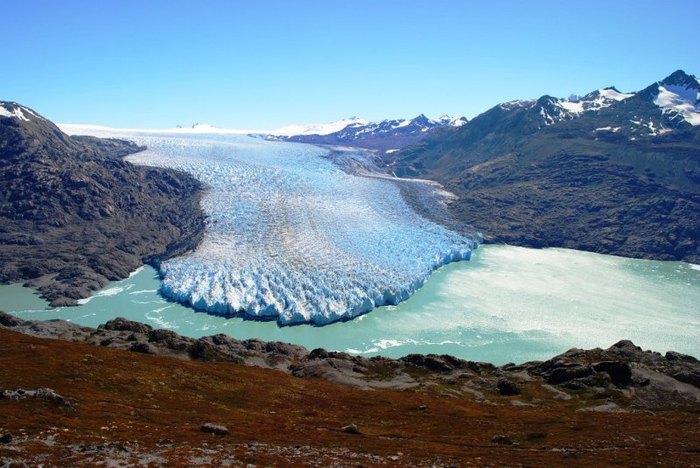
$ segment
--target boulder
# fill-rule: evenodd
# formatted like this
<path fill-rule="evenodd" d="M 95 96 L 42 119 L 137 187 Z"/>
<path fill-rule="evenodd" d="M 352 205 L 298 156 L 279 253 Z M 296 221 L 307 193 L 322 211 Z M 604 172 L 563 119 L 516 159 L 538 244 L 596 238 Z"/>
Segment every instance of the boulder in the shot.
<path fill-rule="evenodd" d="M 129 351 L 146 354 L 156 354 L 154 349 L 149 343 L 143 342 L 134 342 L 128 347 Z"/>
<path fill-rule="evenodd" d="M 206 423 L 201 426 L 200 430 L 203 432 L 221 436 L 229 435 L 229 429 L 225 426 L 217 424 L 211 423 Z"/>
<path fill-rule="evenodd" d="M 698 359 L 692 356 L 673 351 L 669 351 L 665 354 L 665 358 L 669 361 L 678 361 L 690 363 L 699 363 Z"/>
<path fill-rule="evenodd" d="M 574 365 L 563 365 L 559 367 L 556 367 L 549 372 L 544 374 L 547 381 L 547 383 L 556 385 L 576 379 L 592 375 L 595 372 L 591 366 L 572 364 Z"/>
<path fill-rule="evenodd" d="M 497 390 L 500 395 L 507 396 L 511 396 L 520 394 L 520 390 L 515 383 L 509 380 L 504 378 L 500 378 L 497 383 Z"/>
<path fill-rule="evenodd" d="M 469 363 L 468 362 L 449 355 L 438 355 L 430 354 L 426 355 L 418 354 L 409 354 L 399 360 L 407 364 L 419 367 L 423 367 L 431 371 L 445 373 L 460 369 L 469 368 Z"/>
<path fill-rule="evenodd" d="M 136 333 L 141 333 L 146 334 L 152 331 L 154 329 L 150 325 L 138 322 L 128 320 L 122 317 L 118 317 L 103 324 L 98 327 L 98 329 L 117 331 L 130 331 Z"/>
<path fill-rule="evenodd" d="M 344 432 L 351 434 L 360 434 L 360 432 L 358 428 L 355 424 L 350 424 L 348 425 L 343 427 L 342 430 Z"/>
<path fill-rule="evenodd" d="M 176 351 L 181 351 L 189 349 L 193 340 L 190 338 L 184 337 L 171 330 L 163 329 L 157 329 L 149 332 L 148 337 L 149 342 L 158 344 L 168 349 Z"/>
<path fill-rule="evenodd" d="M 593 369 L 597 372 L 607 372 L 613 384 L 621 388 L 627 387 L 631 383 L 632 377 L 632 371 L 630 366 L 627 362 L 613 361 L 603 361 L 593 365 Z"/>
<path fill-rule="evenodd" d="M 71 403 L 61 395 L 49 388 L 25 389 L 21 388 L 16 390 L 5 390 L 0 393 L 0 399 L 5 398 L 16 400 L 29 399 L 36 399 L 45 401 L 53 404 L 57 406 L 64 407 L 72 410 L 74 409 Z"/>
<path fill-rule="evenodd" d="M 6 313 L 0 310 L 0 326 L 8 327 L 12 328 L 20 325 L 24 323 L 25 321 L 14 316 Z"/>

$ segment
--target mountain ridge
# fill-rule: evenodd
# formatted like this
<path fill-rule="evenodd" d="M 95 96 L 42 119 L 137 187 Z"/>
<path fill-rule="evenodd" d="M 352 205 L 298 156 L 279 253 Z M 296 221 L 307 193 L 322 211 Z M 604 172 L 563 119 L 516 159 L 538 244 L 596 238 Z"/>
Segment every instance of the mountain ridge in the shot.
<path fill-rule="evenodd" d="M 297 126 L 285 127 L 276 133 L 273 131 L 264 136 L 268 140 L 342 146 L 351 146 L 384 151 L 393 151 L 418 142 L 427 136 L 441 129 L 457 128 L 467 123 L 466 117 L 454 118 L 444 115 L 437 119 L 430 119 L 422 113 L 411 119 L 387 119 L 377 122 L 371 122 L 353 117 L 329 124 L 309 126 Z"/>
<path fill-rule="evenodd" d="M 700 262 L 700 127 L 691 122 L 698 103 L 670 85 L 683 82 L 686 90 L 700 86 L 694 76 L 678 71 L 636 93 L 619 94 L 601 103 L 595 91 L 575 103 L 545 95 L 536 100 L 514 101 L 497 105 L 455 130 L 428 136 L 419 143 L 383 157 L 390 171 L 400 176 L 421 177 L 439 181 L 460 198 L 449 209 L 461 221 L 470 223 L 483 232 L 487 242 L 503 242 L 532 247 L 557 246 L 636 257 Z M 661 105 L 655 102 L 665 91 L 678 97 L 670 105 Z"/>

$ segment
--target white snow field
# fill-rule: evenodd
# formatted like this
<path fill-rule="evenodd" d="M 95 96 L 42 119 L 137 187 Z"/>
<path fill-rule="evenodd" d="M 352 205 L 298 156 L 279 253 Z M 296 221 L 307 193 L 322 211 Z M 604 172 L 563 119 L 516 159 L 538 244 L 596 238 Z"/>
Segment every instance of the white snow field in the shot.
<path fill-rule="evenodd" d="M 329 151 L 315 146 L 275 142 L 239 135 L 172 135 L 136 133 L 130 134 L 84 129 L 95 136 L 124 137 L 148 146 L 149 150 L 127 157 L 132 163 L 184 170 L 209 185 L 202 204 L 208 218 L 203 243 L 194 251 L 161 264 L 161 292 L 165 296 L 203 311 L 226 315 L 242 313 L 251 318 L 274 319 L 281 325 L 308 323 L 321 325 L 358 316 L 380 305 L 395 304 L 406 299 L 422 285 L 434 269 L 448 262 L 470 258 L 474 241 L 427 220 L 414 212 L 401 196 L 398 187 L 390 180 L 352 175 L 344 172 L 324 157 Z M 71 133 L 81 133 L 80 128 L 70 128 Z"/>

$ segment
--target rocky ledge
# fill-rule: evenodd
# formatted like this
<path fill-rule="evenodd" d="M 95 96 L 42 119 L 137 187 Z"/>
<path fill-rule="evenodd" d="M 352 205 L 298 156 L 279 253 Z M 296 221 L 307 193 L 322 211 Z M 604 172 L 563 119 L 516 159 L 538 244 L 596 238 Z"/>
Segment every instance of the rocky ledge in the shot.
<path fill-rule="evenodd" d="M 120 318 L 109 321 L 95 329 L 60 320 L 27 321 L 0 311 L 0 327 L 36 337 L 51 338 L 127 350 L 132 352 L 175 357 L 188 360 L 233 362 L 239 364 L 279 370 L 297 377 L 322 379 L 342 385 L 365 389 L 391 388 L 398 389 L 430 387 L 452 396 L 469 396 L 485 404 L 494 404 L 494 398 L 509 397 L 511 405 L 538 406 L 539 398 L 520 398 L 521 393 L 536 394 L 555 400 L 579 400 L 582 409 L 596 411 L 624 411 L 636 409 L 700 408 L 700 362 L 692 356 L 670 351 L 665 354 L 643 350 L 629 341 L 621 341 L 606 349 L 572 349 L 548 360 L 498 366 L 487 363 L 462 360 L 449 355 L 430 355 L 411 354 L 399 359 L 380 357 L 369 358 L 319 349 L 308 351 L 305 347 L 279 342 L 266 342 L 254 339 L 241 341 L 222 334 L 195 339 L 181 336 L 171 330 L 155 329 L 149 325 Z"/>

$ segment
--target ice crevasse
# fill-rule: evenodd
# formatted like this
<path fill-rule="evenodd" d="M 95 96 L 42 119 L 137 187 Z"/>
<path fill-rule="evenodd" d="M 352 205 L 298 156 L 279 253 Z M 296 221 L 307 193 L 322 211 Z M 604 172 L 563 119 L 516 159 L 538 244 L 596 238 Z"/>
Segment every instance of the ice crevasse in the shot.
<path fill-rule="evenodd" d="M 209 186 L 201 204 L 207 216 L 204 239 L 195 251 L 161 263 L 161 292 L 165 296 L 203 311 L 226 315 L 243 314 L 250 318 L 276 320 L 281 325 L 308 323 L 322 325 L 359 316 L 380 305 L 395 304 L 410 297 L 426 280 L 434 269 L 449 262 L 469 258 L 476 241 L 419 216 L 403 199 L 397 186 L 391 181 L 345 173 L 325 157 L 327 149 L 301 144 L 272 142 L 240 135 L 159 135 L 136 134 L 123 136 L 148 146 L 148 150 L 128 157 L 133 163 L 176 168 L 190 173 Z"/>

